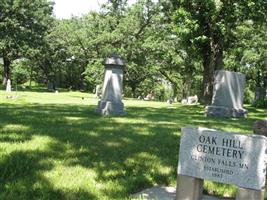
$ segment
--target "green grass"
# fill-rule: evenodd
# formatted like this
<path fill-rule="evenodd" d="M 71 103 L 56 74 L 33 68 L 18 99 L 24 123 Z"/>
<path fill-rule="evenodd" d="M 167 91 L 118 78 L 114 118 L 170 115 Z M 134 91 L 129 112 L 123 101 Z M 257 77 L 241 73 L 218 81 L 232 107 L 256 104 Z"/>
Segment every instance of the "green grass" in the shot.
<path fill-rule="evenodd" d="M 246 119 L 216 119 L 203 117 L 203 106 L 184 106 L 176 103 L 172 106 L 159 102 L 149 102 L 134 100 L 124 100 L 127 115 L 122 117 L 102 117 L 94 113 L 97 101 L 92 94 L 75 92 L 58 93 L 60 94 L 41 92 L 17 92 L 17 99 L 6 99 L 4 90 L 0 92 L 0 199 L 87 199 L 127 199 L 132 194 L 148 187 L 156 185 L 168 185 L 175 186 L 180 134 L 180 128 L 188 125 L 199 126 L 227 131 L 240 132 L 246 134 L 251 133 L 252 125 L 256 119 L 267 119 L 267 110 L 248 107 L 250 116 Z M 235 187 L 223 184 L 205 181 L 205 192 L 212 194 L 233 196 L 235 192 Z"/>

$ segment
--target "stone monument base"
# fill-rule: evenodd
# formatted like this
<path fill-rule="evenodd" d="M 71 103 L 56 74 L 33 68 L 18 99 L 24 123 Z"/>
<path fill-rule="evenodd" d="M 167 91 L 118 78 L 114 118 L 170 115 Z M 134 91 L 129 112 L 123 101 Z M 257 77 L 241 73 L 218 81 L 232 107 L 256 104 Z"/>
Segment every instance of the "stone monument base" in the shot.
<path fill-rule="evenodd" d="M 132 195 L 131 195 L 130 199 L 133 200 L 139 199 L 146 200 L 175 200 L 176 198 L 176 187 L 156 186 L 155 187 L 149 188 L 141 191 Z M 221 197 L 221 198 L 213 196 L 207 195 L 203 195 L 201 199 L 202 200 L 234 200 L 233 198 L 225 197 Z"/>
<path fill-rule="evenodd" d="M 105 115 L 125 115 L 126 113 L 124 111 L 124 104 L 122 102 L 118 103 L 119 102 L 106 101 L 102 100 L 98 102 L 98 106 L 95 111 L 100 114 Z"/>
<path fill-rule="evenodd" d="M 246 118 L 248 113 L 249 112 L 245 109 L 237 109 L 228 107 L 220 106 L 208 106 L 205 108 L 205 112 L 206 116 L 219 117 L 227 117 L 242 118 Z"/>

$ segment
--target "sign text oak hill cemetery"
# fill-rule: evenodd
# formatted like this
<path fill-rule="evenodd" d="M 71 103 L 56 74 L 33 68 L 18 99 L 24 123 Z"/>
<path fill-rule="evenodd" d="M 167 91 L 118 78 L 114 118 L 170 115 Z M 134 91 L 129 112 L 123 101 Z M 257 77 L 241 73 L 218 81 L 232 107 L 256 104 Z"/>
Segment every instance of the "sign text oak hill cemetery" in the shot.
<path fill-rule="evenodd" d="M 267 142 L 266 137 L 258 135 L 246 135 L 235 133 L 230 133 L 201 128 L 182 128 L 182 133 L 179 156 L 178 170 L 178 174 L 225 183 L 230 184 L 234 184 L 240 187 L 258 190 L 264 189 L 265 184 Z"/>

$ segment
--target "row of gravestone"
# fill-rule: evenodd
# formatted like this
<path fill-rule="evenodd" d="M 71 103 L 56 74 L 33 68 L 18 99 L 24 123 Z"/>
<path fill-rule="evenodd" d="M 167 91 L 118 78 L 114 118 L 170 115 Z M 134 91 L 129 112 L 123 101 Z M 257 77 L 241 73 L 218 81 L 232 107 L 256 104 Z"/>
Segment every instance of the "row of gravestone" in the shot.
<path fill-rule="evenodd" d="M 205 112 L 207 116 L 224 117 L 246 117 L 248 112 L 243 108 L 243 104 L 245 83 L 245 76 L 240 73 L 221 70 L 215 72 L 215 77 L 212 104 L 206 107 L 206 112 Z M 125 114 L 124 110 L 124 106 L 122 102 L 122 89 L 123 75 L 124 63 L 121 58 L 117 55 L 112 55 L 105 60 L 105 75 L 101 100 L 99 102 L 96 111 L 97 112 L 104 115 L 121 115 Z"/>
<path fill-rule="evenodd" d="M 205 112 L 207 116 L 224 117 L 246 117 L 248 112 L 243 108 L 243 104 L 245 83 L 245 75 L 239 73 L 220 70 L 215 72 L 215 82 L 214 86 L 212 104 L 206 107 L 206 112 Z M 103 87 L 103 94 L 101 99 L 98 104 L 96 112 L 100 113 L 104 115 L 121 115 L 125 114 L 124 109 L 124 105 L 122 102 L 122 87 L 123 75 L 124 63 L 119 56 L 114 54 L 106 59 L 105 62 L 106 69 L 105 70 L 105 75 Z M 11 92 L 11 82 L 8 78 L 6 89 L 7 92 Z"/>
<path fill-rule="evenodd" d="M 247 110 L 243 109 L 243 104 L 245 81 L 245 75 L 239 73 L 220 70 L 215 72 L 215 82 L 213 94 L 212 104 L 206 107 L 206 116 L 227 117 L 247 117 Z M 101 99 L 98 104 L 96 112 L 100 113 L 104 115 L 121 115 L 125 114 L 124 109 L 124 105 L 122 102 L 122 87 L 123 75 L 124 63 L 121 58 L 117 55 L 112 55 L 105 60 L 105 77 L 103 87 L 103 94 Z M 7 92 L 11 92 L 11 82 L 8 78 L 6 89 Z"/>

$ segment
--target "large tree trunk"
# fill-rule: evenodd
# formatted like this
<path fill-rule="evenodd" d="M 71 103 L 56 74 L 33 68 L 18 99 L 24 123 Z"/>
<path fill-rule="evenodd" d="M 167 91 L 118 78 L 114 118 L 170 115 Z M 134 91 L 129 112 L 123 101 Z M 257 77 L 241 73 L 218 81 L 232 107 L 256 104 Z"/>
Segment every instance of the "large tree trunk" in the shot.
<path fill-rule="evenodd" d="M 183 77 L 186 79 L 183 80 L 182 89 L 182 97 L 183 99 L 187 99 L 190 95 L 192 83 L 192 78 L 187 76 Z"/>
<path fill-rule="evenodd" d="M 172 82 L 173 95 L 172 98 L 174 101 L 176 97 L 177 99 L 178 91 L 178 86 L 176 82 Z"/>
<path fill-rule="evenodd" d="M 211 59 L 212 58 L 205 58 L 204 63 L 203 83 L 203 98 L 205 105 L 210 105 L 211 103 L 213 92 L 214 70 L 214 64 Z"/>
<path fill-rule="evenodd" d="M 222 70 L 224 68 L 223 55 L 223 50 L 222 46 L 219 46 L 216 51 L 215 58 L 215 70 Z"/>
<path fill-rule="evenodd" d="M 132 95 L 133 98 L 136 98 L 136 87 L 137 89 L 136 85 L 131 85 Z"/>
<path fill-rule="evenodd" d="M 210 45 L 206 46 L 203 62 L 204 69 L 203 76 L 203 98 L 205 105 L 210 105 L 212 101 L 213 93 L 214 78 L 214 74 L 215 70 L 220 70 L 224 68 L 223 57 L 223 48 L 219 40 L 215 40 L 217 41 L 213 41 Z"/>
<path fill-rule="evenodd" d="M 31 87 L 32 83 L 33 69 L 32 65 L 31 67 L 30 65 L 30 74 L 29 87 Z"/>
<path fill-rule="evenodd" d="M 8 78 L 9 80 L 11 75 L 10 71 L 11 61 L 5 56 L 3 56 L 4 66 L 4 71 L 3 78 L 4 76 L 2 84 L 5 85 L 6 85 Z"/>
<path fill-rule="evenodd" d="M 206 46 L 203 50 L 203 70 L 204 68 L 203 75 L 203 80 L 202 87 L 203 93 L 202 91 L 203 96 L 203 100 L 205 105 L 210 105 L 211 103 L 213 92 L 213 84 L 215 65 L 215 53 L 212 49 L 212 45 L 210 44 L 206 44 Z"/>

